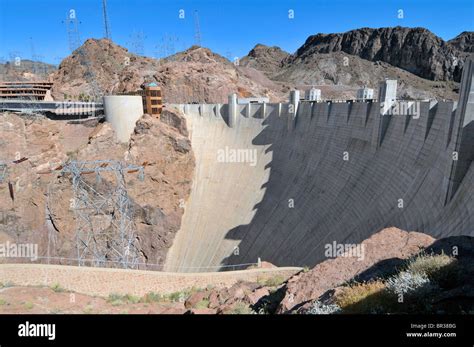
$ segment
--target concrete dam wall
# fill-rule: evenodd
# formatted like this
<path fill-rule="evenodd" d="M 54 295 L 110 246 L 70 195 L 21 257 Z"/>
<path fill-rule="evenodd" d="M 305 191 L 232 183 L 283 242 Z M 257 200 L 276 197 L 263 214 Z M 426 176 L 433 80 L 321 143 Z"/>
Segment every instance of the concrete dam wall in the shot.
<path fill-rule="evenodd" d="M 186 204 L 181 227 L 168 254 L 165 269 L 171 271 L 205 271 L 208 266 L 225 269 L 228 265 L 254 263 L 260 258 L 279 266 L 312 266 L 326 259 L 324 245 L 334 243 L 359 243 L 384 227 L 395 226 L 405 230 L 425 232 L 437 238 L 464 234 L 474 236 L 474 167 L 472 163 L 474 149 L 472 72 L 463 79 L 460 102 L 395 102 L 387 106 L 378 102 L 302 102 L 298 104 L 197 105 L 173 105 L 185 113 L 196 160 L 196 166 L 191 195 Z M 381 114 L 381 110 L 413 110 L 417 115 Z"/>

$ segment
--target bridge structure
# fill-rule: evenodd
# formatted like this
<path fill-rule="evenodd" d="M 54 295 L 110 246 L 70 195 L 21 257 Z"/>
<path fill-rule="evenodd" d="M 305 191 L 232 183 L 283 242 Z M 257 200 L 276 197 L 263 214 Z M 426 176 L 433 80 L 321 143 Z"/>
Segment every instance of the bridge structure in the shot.
<path fill-rule="evenodd" d="M 56 102 L 52 101 L 27 100 L 13 99 L 0 99 L 0 112 L 5 111 L 24 113 L 38 113 L 47 114 L 55 116 L 59 119 L 64 118 L 80 118 L 98 116 L 103 114 L 103 104 L 94 102 L 64 101 L 60 101 Z"/>

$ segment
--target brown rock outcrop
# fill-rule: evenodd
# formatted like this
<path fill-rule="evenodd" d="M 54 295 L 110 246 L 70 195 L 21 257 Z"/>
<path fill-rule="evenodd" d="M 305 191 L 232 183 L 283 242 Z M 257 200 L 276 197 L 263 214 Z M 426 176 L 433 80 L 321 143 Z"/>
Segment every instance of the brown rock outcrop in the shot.
<path fill-rule="evenodd" d="M 168 103 L 188 103 L 195 102 L 222 103 L 226 102 L 229 94 L 239 90 L 242 96 L 266 96 L 275 100 L 281 100 L 285 95 L 280 86 L 268 80 L 264 81 L 266 85 L 242 72 L 228 60 L 206 48 L 194 46 L 185 51 L 160 60 L 135 55 L 106 39 L 88 39 L 83 45 L 62 61 L 57 71 L 51 76 L 54 83 L 52 91 L 53 97 L 58 100 L 96 97 L 102 94 L 112 94 L 135 91 L 145 82 L 157 82 L 163 89 L 164 101 Z"/>
<path fill-rule="evenodd" d="M 0 233 L 5 239 L 20 242 L 38 243 L 40 256 L 75 258 L 75 217 L 70 205 L 73 193 L 70 175 L 62 176 L 57 169 L 68 160 L 90 161 L 97 160 L 113 160 L 145 166 L 145 175 L 143 183 L 133 174 L 126 174 L 127 192 L 132 202 L 134 213 L 135 232 L 139 240 L 139 247 L 145 263 L 162 264 L 175 235 L 180 226 L 184 203 L 189 195 L 194 164 L 194 160 L 184 118 L 177 110 L 166 110 L 164 120 L 173 118 L 175 122 L 165 122 L 146 115 L 139 120 L 128 144 L 121 144 L 116 141 L 114 132 L 108 123 L 100 123 L 93 127 L 50 120 L 41 116 L 30 117 L 4 114 L 0 131 L 0 158 L 8 162 L 8 176 L 0 186 Z M 113 175 L 105 173 L 100 184 L 95 182 L 95 176 L 85 180 L 97 189 L 108 189 L 115 181 Z M 8 181 L 13 185 L 14 201 L 10 196 Z M 29 159 L 18 164 L 12 162 L 21 157 Z M 75 265 L 70 260 L 64 264 Z"/>
<path fill-rule="evenodd" d="M 355 278 L 362 280 L 374 277 L 377 273 L 384 274 L 394 269 L 402 259 L 406 259 L 432 244 L 435 240 L 431 236 L 416 232 L 406 232 L 396 228 L 386 228 L 361 243 L 365 248 L 363 260 L 353 257 L 340 257 L 333 259 L 329 259 L 317 265 L 307 272 L 303 272 L 292 277 L 288 281 L 284 298 L 280 303 L 277 312 L 284 313 L 312 300 L 316 300 L 328 290 Z M 366 271 L 370 269 L 370 274 Z"/>
<path fill-rule="evenodd" d="M 460 34 L 447 42 L 460 51 L 464 52 L 473 53 L 474 53 L 474 32 L 470 31 L 472 32 L 465 31 Z"/>
<path fill-rule="evenodd" d="M 462 65 L 467 54 L 457 49 L 428 30 L 423 28 L 409 28 L 397 26 L 377 29 L 363 28 L 339 34 L 319 34 L 308 37 L 304 45 L 297 50 L 294 59 L 320 53 L 343 52 L 372 61 L 382 61 L 403 69 L 421 77 L 432 80 L 451 80 L 460 81 Z M 454 57 L 458 60 L 458 64 L 453 64 Z"/>

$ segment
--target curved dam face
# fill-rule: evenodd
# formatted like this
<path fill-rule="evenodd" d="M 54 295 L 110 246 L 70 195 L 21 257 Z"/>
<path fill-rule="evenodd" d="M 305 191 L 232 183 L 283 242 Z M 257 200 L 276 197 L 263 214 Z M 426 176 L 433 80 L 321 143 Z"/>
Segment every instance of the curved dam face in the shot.
<path fill-rule="evenodd" d="M 230 255 L 239 244 L 239 240 L 226 237 L 228 232 L 241 226 L 250 224 L 257 214 L 256 204 L 263 200 L 266 190 L 263 186 L 269 179 L 270 172 L 267 168 L 272 158 L 272 153 L 268 151 L 269 145 L 254 145 L 253 141 L 263 129 L 263 119 L 243 118 L 238 127 L 230 128 L 220 113 L 216 114 L 217 105 L 187 105 L 185 114 L 196 164 L 190 197 L 186 203 L 180 231 L 176 235 L 172 246 L 168 253 L 165 270 L 170 271 L 188 271 L 192 272 L 218 270 L 223 260 Z M 249 155 L 248 160 L 241 162 L 228 160 L 235 150 L 240 150 L 241 155 Z M 227 111 L 227 105 L 222 105 L 221 110 L 223 114 Z"/>
<path fill-rule="evenodd" d="M 292 104 L 262 104 L 236 105 L 237 115 L 231 122 L 230 105 L 175 105 L 185 113 L 196 159 L 196 169 L 190 198 L 186 205 L 181 227 L 168 254 L 165 268 L 169 271 L 204 271 L 224 269 L 231 265 L 254 263 L 260 258 L 279 266 L 310 266 L 327 259 L 326 245 L 336 243 L 351 244 L 358 243 L 385 227 L 395 226 L 405 230 L 425 232 L 437 238 L 458 235 L 474 235 L 474 227 L 473 104 L 472 93 L 461 94 L 460 103 L 446 102 L 398 102 L 392 106 L 412 110 L 410 115 L 381 115 L 381 108 L 378 102 L 328 103 L 300 102 L 295 115 Z M 453 152 L 459 155 L 453 161 Z"/>

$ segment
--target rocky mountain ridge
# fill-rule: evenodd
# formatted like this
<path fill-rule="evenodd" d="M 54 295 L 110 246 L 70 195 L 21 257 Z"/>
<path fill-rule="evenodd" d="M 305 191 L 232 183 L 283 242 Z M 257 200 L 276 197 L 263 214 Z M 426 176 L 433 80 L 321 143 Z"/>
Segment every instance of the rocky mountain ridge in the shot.
<path fill-rule="evenodd" d="M 399 80 L 399 94 L 400 98 L 423 99 L 431 98 L 456 100 L 458 84 L 464 60 L 473 51 L 473 32 L 465 32 L 446 42 L 425 28 L 394 27 L 390 28 L 361 28 L 344 33 L 311 35 L 293 55 L 275 46 L 271 47 L 259 43 L 235 64 L 206 48 L 195 46 L 163 59 L 156 59 L 136 55 L 108 40 L 102 39 L 88 39 L 83 45 L 62 61 L 58 69 L 49 76 L 54 83 L 52 94 L 56 100 L 76 99 L 80 96 L 97 96 L 105 94 L 130 92 L 139 89 L 143 82 L 158 82 L 163 88 L 164 101 L 170 103 L 188 103 L 193 102 L 226 103 L 228 94 L 237 92 L 240 97 L 265 96 L 273 102 L 287 101 L 289 89 L 299 88 L 303 90 L 314 84 L 323 90 L 323 98 L 354 98 L 357 88 L 367 86 L 377 90 L 378 83 L 385 78 L 395 78 Z"/>
<path fill-rule="evenodd" d="M 310 36 L 306 41 L 296 52 L 290 62 L 298 59 L 302 59 L 315 54 L 338 52 L 344 52 L 351 55 L 355 55 L 370 61 L 382 61 L 403 69 L 425 79 L 434 80 L 449 80 L 460 81 L 462 66 L 463 62 L 467 55 L 465 52 L 459 50 L 453 45 L 443 40 L 425 28 L 409 28 L 397 26 L 377 29 L 363 28 L 340 34 L 319 34 Z"/>
<path fill-rule="evenodd" d="M 474 53 L 474 32 L 470 32 L 466 31 L 460 34 L 454 38 L 448 41 L 449 43 L 457 49 L 461 51 L 470 53 Z"/>
<path fill-rule="evenodd" d="M 395 78 L 399 80 L 399 97 L 404 98 L 426 99 L 431 98 L 457 100 L 457 83 L 461 75 L 463 62 L 468 55 L 473 43 L 473 32 L 464 32 L 452 40 L 445 41 L 423 28 L 413 28 L 396 27 L 375 29 L 363 28 L 337 34 L 319 34 L 310 36 L 302 46 L 293 54 L 282 51 L 277 47 L 270 47 L 259 44 L 240 60 L 242 65 L 260 69 L 270 80 L 282 82 L 298 87 L 318 86 L 326 97 L 340 96 L 349 98 L 354 97 L 356 89 L 366 85 L 377 90 L 378 82 L 386 78 Z"/>
<path fill-rule="evenodd" d="M 46 80 L 50 74 L 56 70 L 56 66 L 46 63 L 39 61 L 34 61 L 27 59 L 17 59 L 19 60 L 8 61 L 4 63 L 0 63 L 0 81 L 21 81 L 42 80 Z"/>
<path fill-rule="evenodd" d="M 61 63 L 58 70 L 51 76 L 54 82 L 53 95 L 56 99 L 66 99 L 71 95 L 76 96 L 82 94 L 92 95 L 125 93 L 137 90 L 145 82 L 157 82 L 162 88 L 165 102 L 172 103 L 198 101 L 212 103 L 225 103 L 229 93 L 237 92 L 242 98 L 251 95 L 267 95 L 272 98 L 279 99 L 283 98 L 284 94 L 279 86 L 268 80 L 264 81 L 272 87 L 266 86 L 240 71 L 238 67 L 219 55 L 206 48 L 194 46 L 185 51 L 160 60 L 134 55 L 124 48 L 104 39 L 89 39 L 78 49 Z"/>

